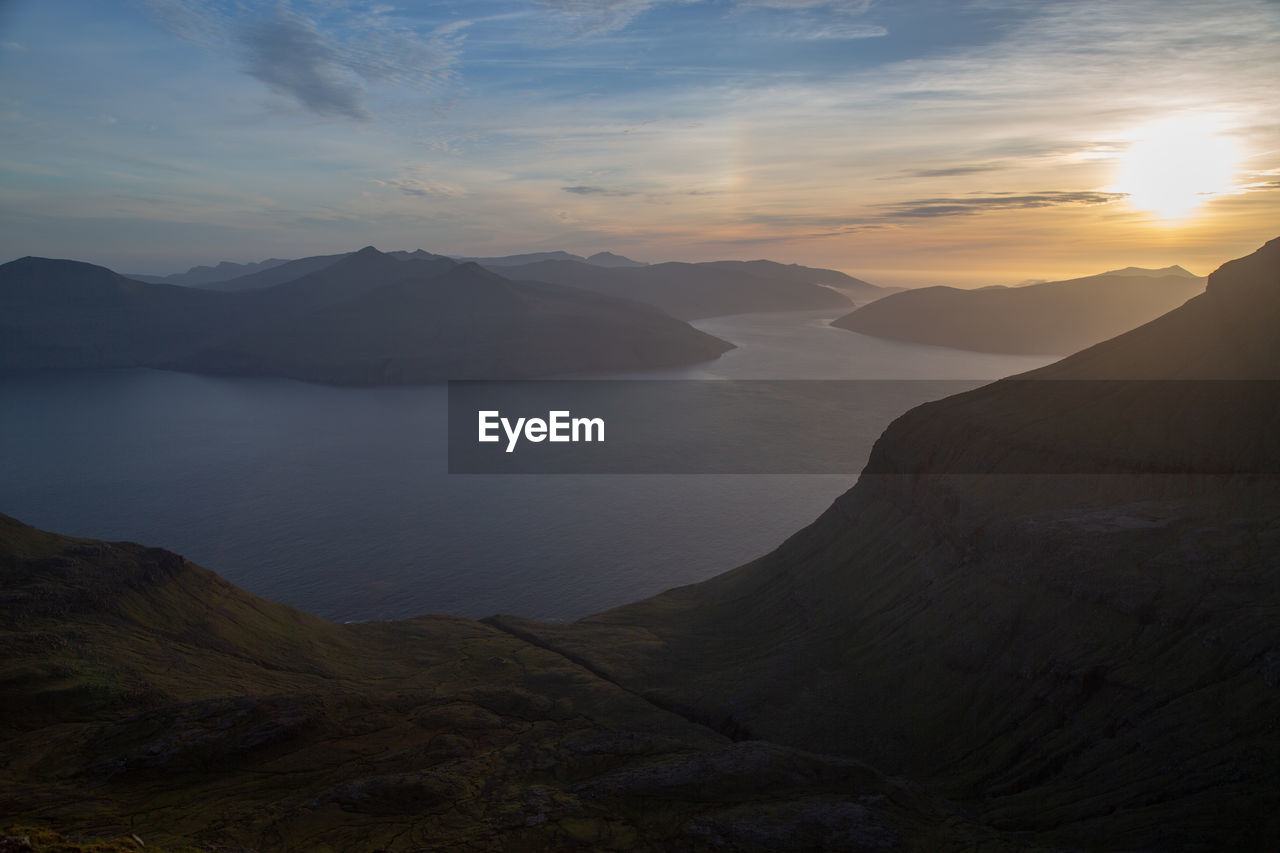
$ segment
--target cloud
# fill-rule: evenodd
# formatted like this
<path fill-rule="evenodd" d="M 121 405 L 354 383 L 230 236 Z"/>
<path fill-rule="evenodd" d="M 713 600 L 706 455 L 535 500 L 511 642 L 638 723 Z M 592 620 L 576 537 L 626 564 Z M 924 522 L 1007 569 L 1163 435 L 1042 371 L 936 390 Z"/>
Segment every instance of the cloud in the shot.
<path fill-rule="evenodd" d="M 796 40 L 844 40 L 882 37 L 888 35 L 888 30 L 882 26 L 860 22 L 854 19 L 869 10 L 871 0 L 738 0 L 737 7 L 741 11 L 764 10 L 764 14 L 773 13 L 771 32 L 775 37 Z M 778 14 L 788 16 L 788 23 L 776 24 Z"/>
<path fill-rule="evenodd" d="M 828 8 L 849 14 L 859 14 L 868 10 L 871 4 L 871 0 L 740 0 L 739 5 L 746 7 L 756 7 L 786 10 Z"/>
<path fill-rule="evenodd" d="M 922 199 L 879 205 L 886 210 L 885 216 L 889 218 L 932 218 L 974 214 L 990 210 L 1033 209 L 1067 205 L 1097 205 L 1110 203 L 1125 198 L 1128 194 L 1094 191 L 1045 191 L 1029 194 L 997 193 L 985 196 Z"/>
<path fill-rule="evenodd" d="M 265 15 L 260 4 L 206 0 L 148 0 L 147 6 L 154 20 L 168 33 L 218 52 L 233 51 L 241 56 L 244 72 L 275 92 L 319 115 L 365 120 L 370 117 L 365 101 L 366 84 L 407 87 L 418 92 L 433 91 L 451 79 L 468 22 L 455 20 L 424 35 L 395 24 L 390 16 L 392 7 L 363 3 L 336 5 L 325 0 L 278 5 Z"/>
<path fill-rule="evenodd" d="M 561 188 L 563 191 L 579 195 L 596 195 L 622 197 L 636 195 L 633 191 L 585 185 L 578 185 L 574 186 L 566 186 Z"/>
<path fill-rule="evenodd" d="M 908 170 L 885 179 L 904 177 L 909 178 L 922 178 L 953 177 L 971 174 L 1003 170 L 1008 167 L 1001 164 L 975 164 L 974 165 L 947 167 L 932 169 Z"/>
<path fill-rule="evenodd" d="M 549 9 L 569 22 L 576 35 L 585 36 L 602 34 L 623 29 L 637 16 L 651 8 L 660 4 L 663 0 L 538 0 L 539 4 Z"/>
<path fill-rule="evenodd" d="M 446 183 L 433 181 L 411 175 L 404 175 L 389 179 L 373 179 L 374 184 L 396 190 L 407 195 L 435 200 L 451 200 L 465 198 L 468 194 L 466 190 L 460 187 Z"/>
<path fill-rule="evenodd" d="M 309 22 L 295 15 L 280 13 L 275 18 L 262 20 L 245 27 L 240 36 L 240 42 L 245 50 L 246 73 L 262 82 L 275 92 L 292 97 L 305 107 L 321 115 L 337 114 L 364 120 L 369 117 L 361 102 L 361 92 L 349 77 L 343 74 L 336 52 L 324 43 L 320 35 Z"/>
<path fill-rule="evenodd" d="M 736 0 L 735 7 L 743 10 L 758 9 L 781 13 L 799 13 L 804 19 L 781 30 L 773 30 L 774 37 L 812 39 L 851 39 L 877 37 L 888 34 L 883 27 L 852 22 L 847 18 L 864 13 L 870 6 L 871 0 Z M 536 0 L 540 5 L 550 10 L 569 24 L 575 36 L 601 35 L 624 29 L 638 16 L 651 9 L 663 5 L 700 3 L 705 0 Z M 823 21 L 812 20 L 814 13 L 825 13 L 827 17 Z"/>
<path fill-rule="evenodd" d="M 837 21 L 806 28 L 797 28 L 784 33 L 793 38 L 809 40 L 827 40 L 876 38 L 888 35 L 889 31 L 882 26 L 849 22 L 841 22 Z"/>

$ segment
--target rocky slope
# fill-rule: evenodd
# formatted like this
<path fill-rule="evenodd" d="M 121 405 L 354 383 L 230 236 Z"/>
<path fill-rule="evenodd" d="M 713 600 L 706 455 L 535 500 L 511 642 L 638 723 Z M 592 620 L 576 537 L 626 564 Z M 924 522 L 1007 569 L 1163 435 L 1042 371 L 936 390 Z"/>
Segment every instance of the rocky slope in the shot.
<path fill-rule="evenodd" d="M 541 625 L 505 616 L 493 623 L 563 653 L 612 681 L 736 737 L 761 738 L 815 751 L 859 756 L 888 772 L 904 774 L 958 799 L 993 826 L 1047 843 L 1103 849 L 1271 849 L 1280 838 L 1280 453 L 1280 342 L 1280 244 L 1279 239 L 1212 274 L 1205 293 L 1157 320 L 1039 371 L 919 407 L 889 426 L 858 483 L 820 518 L 773 553 L 720 577 L 569 625 Z"/>

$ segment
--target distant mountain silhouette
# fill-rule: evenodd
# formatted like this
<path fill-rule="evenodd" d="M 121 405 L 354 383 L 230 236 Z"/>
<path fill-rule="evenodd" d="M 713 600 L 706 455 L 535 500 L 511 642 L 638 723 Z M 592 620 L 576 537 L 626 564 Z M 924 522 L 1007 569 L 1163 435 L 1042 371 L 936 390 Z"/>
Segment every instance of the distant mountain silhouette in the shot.
<path fill-rule="evenodd" d="M 1143 268 L 1131 266 L 1116 270 L 1105 272 L 1100 275 L 1159 278 L 1170 277 L 1178 277 L 1200 279 L 1199 277 L 1178 265 L 1172 265 L 1168 267 L 1156 269 Z"/>
<path fill-rule="evenodd" d="M 262 289 L 291 281 L 329 266 L 346 257 L 346 253 L 341 254 L 313 256 L 284 262 L 273 267 L 234 278 L 205 285 L 209 289 L 228 291 L 238 291 Z"/>
<path fill-rule="evenodd" d="M 106 268 L 76 261 L 25 257 L 0 266 L 0 367 L 123 367 L 156 365 L 237 328 L 243 314 L 227 295 L 168 284 L 151 284 L 128 279 Z"/>
<path fill-rule="evenodd" d="M 848 309 L 850 302 L 843 294 L 814 282 L 840 273 L 763 262 L 661 263 L 635 267 L 601 267 L 579 262 L 553 260 L 500 268 L 502 273 L 516 279 L 544 281 L 649 303 L 677 317 L 687 320 L 730 314 L 795 310 Z"/>
<path fill-rule="evenodd" d="M 545 261 L 571 261 L 585 263 L 586 259 L 582 256 L 562 251 L 551 251 L 492 257 L 469 257 L 453 256 L 458 262 L 473 262 L 485 266 L 514 266 Z"/>
<path fill-rule="evenodd" d="M 763 278 L 802 284 L 820 284 L 862 298 L 878 298 L 897 288 L 883 288 L 835 270 L 808 267 L 796 264 L 783 264 L 767 260 L 739 261 L 708 261 L 705 266 L 728 271 L 745 273 Z"/>
<path fill-rule="evenodd" d="M 609 267 L 631 267 L 646 266 L 647 264 L 633 260 L 624 256 L 619 255 L 606 251 L 602 251 L 585 258 L 586 263 L 598 266 Z"/>
<path fill-rule="evenodd" d="M 319 269 L 274 286 L 226 292 L 133 281 L 100 267 L 72 261 L 26 258 L 0 266 L 0 367 L 157 367 L 206 372 L 276 375 L 343 384 L 421 382 L 449 378 L 517 378 L 547 373 L 674 366 L 713 358 L 732 347 L 646 305 L 548 285 L 510 282 L 471 264 L 462 266 L 442 255 L 402 259 L 369 248 L 333 257 Z M 289 263 L 249 277 L 275 274 Z"/>
<path fill-rule="evenodd" d="M 1135 268 L 1077 279 L 1012 287 L 993 287 L 969 290 L 940 286 L 902 291 L 865 305 L 833 322 L 833 326 L 878 337 L 983 352 L 1041 354 L 1067 354 L 1127 330 L 1174 308 L 1201 291 L 1205 281 L 1178 268 L 1155 271 Z"/>
<path fill-rule="evenodd" d="M 129 278 L 150 283 L 165 283 L 186 286 L 202 287 L 262 271 L 287 263 L 286 259 L 271 258 L 260 262 L 242 264 L 224 261 L 212 267 L 204 265 L 194 266 L 185 272 L 162 276 L 135 274 L 125 274 Z"/>
<path fill-rule="evenodd" d="M 662 707 L 678 708 L 733 738 L 777 742 L 823 754 L 852 755 L 959 801 L 967 815 L 1016 835 L 1019 849 L 1176 850 L 1272 850 L 1280 844 L 1280 776 L 1267 756 L 1280 755 L 1280 657 L 1280 392 L 1280 244 L 1280 238 L 1211 274 L 1206 291 L 1151 322 L 1044 368 L 912 409 L 884 431 L 858 483 L 817 520 L 764 557 L 712 579 L 570 624 L 542 624 L 508 616 L 488 621 L 579 663 Z"/>
<path fill-rule="evenodd" d="M 469 262 L 440 272 L 441 261 L 399 261 L 367 248 L 321 272 L 286 285 L 301 298 L 309 294 L 314 310 L 292 314 L 282 322 L 264 325 L 177 362 L 178 368 L 203 372 L 275 375 L 335 384 L 402 384 L 466 378 L 523 378 L 575 371 L 634 369 L 680 365 L 714 358 L 732 347 L 650 307 L 568 288 L 534 282 L 513 282 Z M 374 288 L 363 283 L 388 281 L 385 266 L 418 267 Z"/>
<path fill-rule="evenodd" d="M 418 249 L 411 252 L 407 251 L 394 251 L 385 253 L 400 260 L 435 260 L 447 258 L 447 256 L 431 253 L 421 249 Z"/>

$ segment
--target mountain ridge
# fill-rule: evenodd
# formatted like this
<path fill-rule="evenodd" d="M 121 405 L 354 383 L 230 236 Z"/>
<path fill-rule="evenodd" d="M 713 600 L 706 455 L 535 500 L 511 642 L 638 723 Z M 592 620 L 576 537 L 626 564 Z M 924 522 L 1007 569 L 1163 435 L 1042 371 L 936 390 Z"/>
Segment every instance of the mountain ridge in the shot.
<path fill-rule="evenodd" d="M 1280 240 L 1222 266 L 1210 278 L 1206 292 L 1160 318 L 1045 368 L 915 408 L 893 422 L 877 442 L 863 475 L 822 516 L 770 554 L 717 577 L 569 624 L 552 625 L 501 615 L 488 621 L 573 657 L 622 686 L 716 722 L 719 729 L 821 752 L 849 753 L 957 799 L 982 820 L 1049 845 L 1101 849 L 1266 849 L 1280 839 L 1280 777 L 1263 756 L 1280 755 L 1280 739 L 1268 722 L 1279 709 L 1277 651 L 1280 647 L 1280 438 L 1274 330 L 1280 308 Z M 1221 474 L 1196 467 L 1206 451 L 1231 463 Z"/>
<path fill-rule="evenodd" d="M 459 378 L 522 378 L 549 373 L 676 366 L 715 358 L 732 346 L 646 305 L 548 285 L 509 282 L 499 287 L 475 264 L 460 265 L 444 256 L 397 258 L 368 246 L 280 284 L 240 291 L 221 291 L 132 281 L 102 267 L 77 262 L 27 258 L 0 266 L 0 365 L 9 368 L 105 367 L 150 367 L 225 374 L 272 375 L 339 384 L 401 384 Z M 410 281 L 427 282 L 460 268 L 468 270 L 477 289 L 437 302 L 397 286 Z M 435 343 L 416 332 L 422 329 L 449 330 L 451 321 L 458 326 Z M 373 296 L 383 288 L 400 296 L 397 306 Z M 542 336 L 530 332 L 534 328 L 555 333 Z M 277 275 L 287 264 L 264 272 Z"/>
<path fill-rule="evenodd" d="M 982 352 L 1065 355 L 1121 333 L 1173 309 L 1202 290 L 1205 280 L 1189 275 L 1146 276 L 1112 272 L 1075 279 L 1010 287 L 990 287 L 969 290 L 940 286 L 903 290 L 862 306 L 832 322 L 837 328 L 883 338 Z"/>

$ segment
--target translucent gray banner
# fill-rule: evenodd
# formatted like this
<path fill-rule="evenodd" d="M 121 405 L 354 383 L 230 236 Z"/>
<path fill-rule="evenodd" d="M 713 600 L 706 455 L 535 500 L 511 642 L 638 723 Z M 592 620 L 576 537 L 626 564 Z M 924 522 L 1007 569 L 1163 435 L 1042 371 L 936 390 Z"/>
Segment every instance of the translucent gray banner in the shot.
<path fill-rule="evenodd" d="M 871 459 L 875 473 L 1274 473 L 1280 470 L 1280 382 L 1002 380 L 955 400 L 913 411 L 903 422 L 903 438 L 920 446 L 872 455 L 871 444 L 891 421 L 922 404 L 983 386 L 980 380 L 568 380 L 560 381 L 450 381 L 448 464 L 451 473 L 752 474 L 859 474 Z"/>

